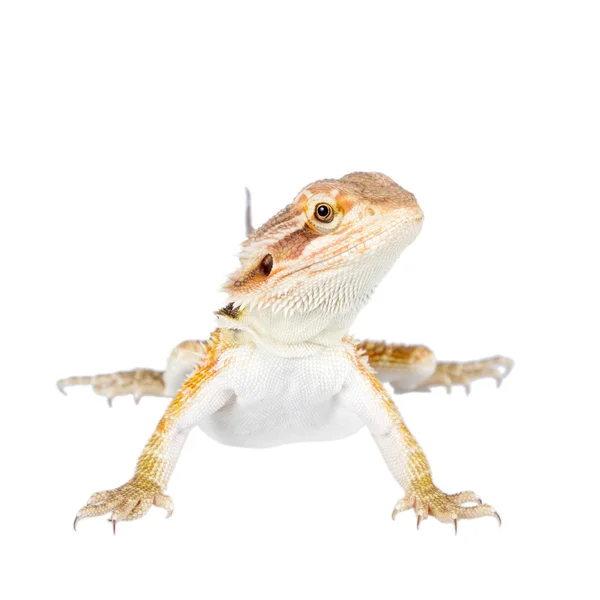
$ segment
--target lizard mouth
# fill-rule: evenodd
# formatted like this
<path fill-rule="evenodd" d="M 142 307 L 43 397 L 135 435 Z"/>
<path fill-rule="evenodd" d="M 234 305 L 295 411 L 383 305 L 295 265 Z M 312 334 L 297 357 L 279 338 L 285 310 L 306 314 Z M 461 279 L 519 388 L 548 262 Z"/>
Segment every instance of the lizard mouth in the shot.
<path fill-rule="evenodd" d="M 351 252 L 361 246 L 367 245 L 375 238 L 381 238 L 382 241 L 388 238 L 394 231 L 403 227 L 409 224 L 416 224 L 422 222 L 424 217 L 422 214 L 416 216 L 412 216 L 393 223 L 381 230 L 379 230 L 364 238 L 342 251 L 311 263 L 285 274 L 283 278 L 290 276 L 303 271 L 334 260 Z M 412 235 L 407 244 L 413 240 Z"/>

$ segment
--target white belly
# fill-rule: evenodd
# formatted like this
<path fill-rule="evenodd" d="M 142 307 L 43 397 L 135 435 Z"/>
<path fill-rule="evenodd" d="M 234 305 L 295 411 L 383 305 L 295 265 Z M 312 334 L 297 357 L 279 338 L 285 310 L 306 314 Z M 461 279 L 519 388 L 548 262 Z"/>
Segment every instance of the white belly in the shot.
<path fill-rule="evenodd" d="M 311 356 L 298 358 L 277 357 L 255 348 L 240 352 L 230 370 L 232 374 L 230 384 L 236 398 L 224 408 L 201 422 L 200 427 L 209 436 L 224 444 L 248 447 L 268 447 L 289 443 L 340 439 L 358 431 L 363 424 L 356 415 L 342 406 L 339 396 L 348 373 L 349 363 L 342 349 L 328 349 Z"/>

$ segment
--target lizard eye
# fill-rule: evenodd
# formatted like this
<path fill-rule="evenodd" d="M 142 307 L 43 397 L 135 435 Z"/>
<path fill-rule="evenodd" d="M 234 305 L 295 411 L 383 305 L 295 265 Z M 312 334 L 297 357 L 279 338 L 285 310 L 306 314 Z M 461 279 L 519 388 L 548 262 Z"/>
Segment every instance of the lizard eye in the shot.
<path fill-rule="evenodd" d="M 321 235 L 326 235 L 335 232 L 342 223 L 344 216 L 344 210 L 333 196 L 325 192 L 320 192 L 315 194 L 311 194 L 304 208 L 306 216 L 306 223 L 309 228 Z"/>
<path fill-rule="evenodd" d="M 316 206 L 314 215 L 318 220 L 322 222 L 329 223 L 333 220 L 334 216 L 334 212 L 332 207 L 326 203 L 321 203 Z"/>

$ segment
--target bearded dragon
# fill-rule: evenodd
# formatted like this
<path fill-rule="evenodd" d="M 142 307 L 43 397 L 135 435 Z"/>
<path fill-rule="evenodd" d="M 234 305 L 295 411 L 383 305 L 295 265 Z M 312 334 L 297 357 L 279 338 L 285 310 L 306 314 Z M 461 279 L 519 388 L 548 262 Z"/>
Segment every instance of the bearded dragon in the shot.
<path fill-rule="evenodd" d="M 393 508 L 392 518 L 402 511 L 415 509 L 418 524 L 429 516 L 457 527 L 458 520 L 494 515 L 501 524 L 497 511 L 470 491 L 447 495 L 434 484 L 426 456 L 405 423 L 384 384 L 389 382 L 396 393 L 430 390 L 433 386 L 469 386 L 474 380 L 492 376 L 499 385 L 512 369 L 512 360 L 500 356 L 466 363 L 440 363 L 427 347 L 354 340 L 348 333 L 354 319 L 402 251 L 418 236 L 424 216 L 414 196 L 383 174 L 356 172 L 337 179 L 319 180 L 303 188 L 293 201 L 254 232 L 248 206 L 248 239 L 243 243 L 239 269 L 231 275 L 223 289 L 229 296 L 226 306 L 217 312 L 217 327 L 206 341 L 185 341 L 173 349 L 164 372 L 143 369 L 91 377 L 74 377 L 58 381 L 60 391 L 71 385 L 91 385 L 95 392 L 107 398 L 110 406 L 114 397 L 132 393 L 137 404 L 145 394 L 173 398 L 140 456 L 132 479 L 118 488 L 93 494 L 75 518 L 74 528 L 81 519 L 110 513 L 111 525 L 140 518 L 154 505 L 173 513 L 173 504 L 165 489 L 190 430 L 196 425 L 220 443 L 245 447 L 269 447 L 287 443 L 343 439 L 367 426 L 391 473 L 406 494 Z"/>

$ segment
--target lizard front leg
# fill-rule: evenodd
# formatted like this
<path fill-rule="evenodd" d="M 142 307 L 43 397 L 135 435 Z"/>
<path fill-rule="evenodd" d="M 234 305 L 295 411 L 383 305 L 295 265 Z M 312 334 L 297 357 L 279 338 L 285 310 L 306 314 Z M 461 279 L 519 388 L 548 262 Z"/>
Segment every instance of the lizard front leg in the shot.
<path fill-rule="evenodd" d="M 472 382 L 479 379 L 490 378 L 494 379 L 498 387 L 510 373 L 514 365 L 511 359 L 501 356 L 497 356 L 485 359 L 465 362 L 438 362 L 430 349 L 421 345 L 403 345 L 365 340 L 359 343 L 358 347 L 366 356 L 378 379 L 383 382 L 389 382 L 396 393 L 404 393 L 412 391 L 426 392 L 437 386 L 444 386 L 449 394 L 454 386 L 462 386 L 469 394 Z"/>
<path fill-rule="evenodd" d="M 165 508 L 170 516 L 173 506 L 171 499 L 164 493 L 166 486 L 190 429 L 204 418 L 217 411 L 233 399 L 233 392 L 227 387 L 226 375 L 232 348 L 220 345 L 218 332 L 210 343 L 204 359 L 193 374 L 186 380 L 181 389 L 172 401 L 140 456 L 132 479 L 120 487 L 92 495 L 86 506 L 78 511 L 74 524 L 75 529 L 80 519 L 112 513 L 110 519 L 115 529 L 117 521 L 140 519 L 154 505 Z"/>
<path fill-rule="evenodd" d="M 417 526 L 430 515 L 442 522 L 453 522 L 457 529 L 458 520 L 490 516 L 495 516 L 500 523 L 500 516 L 490 505 L 482 504 L 475 492 L 463 492 L 456 494 L 446 494 L 433 483 L 430 466 L 423 451 L 407 427 L 396 406 L 359 350 L 353 348 L 348 352 L 352 365 L 351 374 L 342 391 L 341 400 L 346 407 L 356 413 L 369 429 L 381 452 L 392 474 L 405 492 L 405 496 L 396 505 L 392 515 L 393 519 L 401 511 L 413 508 L 417 515 Z M 468 502 L 478 502 L 478 506 L 462 506 Z"/>
<path fill-rule="evenodd" d="M 57 382 L 58 389 L 66 396 L 66 388 L 73 386 L 90 385 L 95 393 L 106 398 L 109 406 L 113 407 L 113 398 L 132 394 L 137 405 L 143 396 L 173 397 L 184 381 L 201 361 L 205 352 L 205 343 L 198 340 L 187 340 L 176 346 L 169 357 L 165 371 L 138 368 L 132 370 L 92 376 L 78 376 L 62 379 Z"/>

